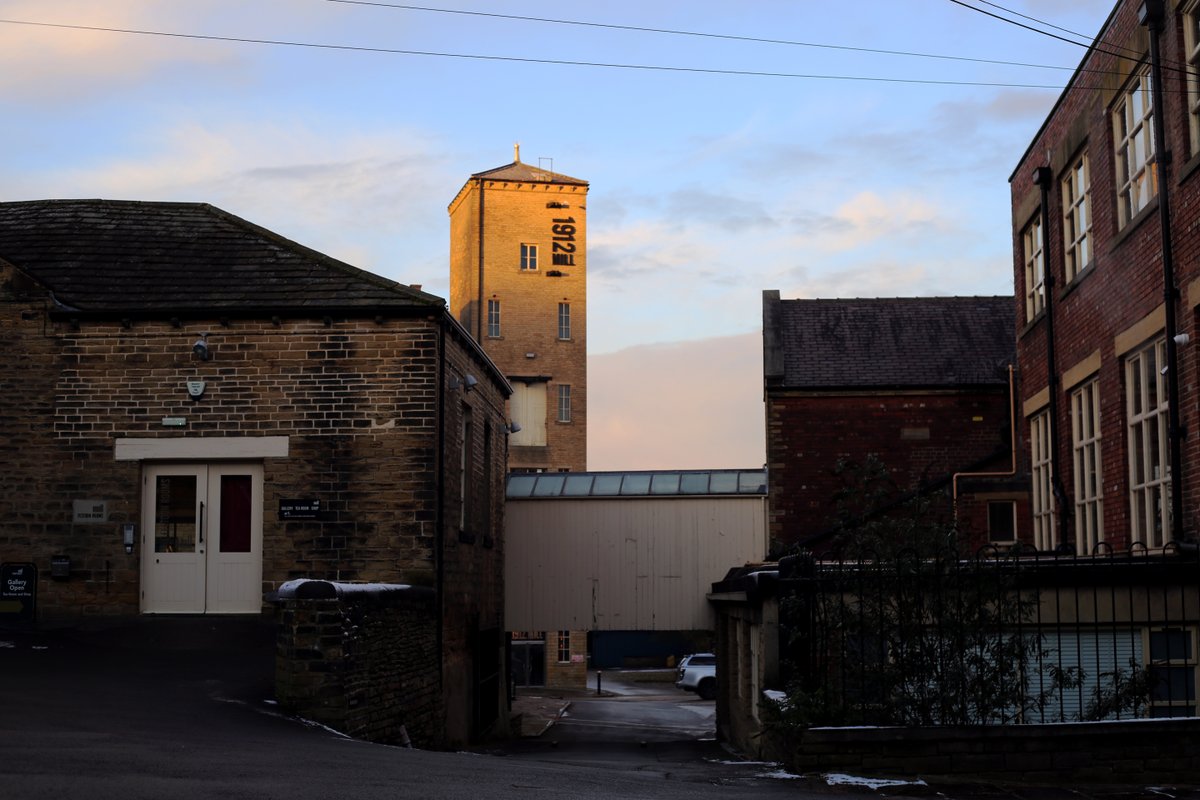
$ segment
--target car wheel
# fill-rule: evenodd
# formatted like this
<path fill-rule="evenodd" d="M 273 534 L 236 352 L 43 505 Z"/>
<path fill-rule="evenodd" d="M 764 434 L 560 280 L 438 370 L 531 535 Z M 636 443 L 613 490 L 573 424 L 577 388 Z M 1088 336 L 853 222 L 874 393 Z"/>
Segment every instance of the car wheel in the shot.
<path fill-rule="evenodd" d="M 711 700 L 715 698 L 716 694 L 716 681 L 712 678 L 705 678 L 698 683 L 697 692 L 702 699 L 707 700 Z"/>

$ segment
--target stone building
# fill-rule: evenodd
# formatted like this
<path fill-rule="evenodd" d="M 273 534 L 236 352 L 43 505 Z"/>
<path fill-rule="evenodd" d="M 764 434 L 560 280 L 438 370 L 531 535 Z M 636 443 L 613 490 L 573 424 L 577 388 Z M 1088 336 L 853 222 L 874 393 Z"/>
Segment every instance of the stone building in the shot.
<path fill-rule="evenodd" d="M 1013 361 L 1012 302 L 1009 297 L 944 297 L 830 300 L 783 300 L 776 289 L 763 294 L 764 369 L 769 490 L 768 531 L 774 546 L 828 547 L 835 532 L 836 496 L 847 480 L 838 473 L 839 464 L 865 465 L 872 457 L 886 468 L 898 504 L 920 492 L 936 498 L 932 508 L 948 519 L 953 515 L 975 544 L 1015 542 L 1018 507 L 1027 502 L 1027 485 L 1014 479 L 1011 438 L 1010 367 Z"/>
<path fill-rule="evenodd" d="M 138 614 L 261 614 L 265 597 L 290 578 L 410 584 L 435 590 L 434 638 L 441 648 L 439 687 L 448 743 L 478 735 L 503 709 L 475 709 L 477 675 L 496 673 L 502 663 L 503 527 L 508 382 L 436 297 L 347 265 L 206 204 L 66 200 L 0 203 L 0 329 L 7 359 L 0 394 L 0 562 L 37 567 L 37 618 Z"/>
<path fill-rule="evenodd" d="M 587 450 L 586 283 L 587 182 L 520 162 L 519 149 L 512 164 L 472 175 L 449 205 L 451 242 L 451 311 L 513 384 L 510 418 L 520 427 L 509 439 L 509 469 L 515 471 L 585 471 Z"/>
<path fill-rule="evenodd" d="M 1200 5 L 1196 2 L 1122 2 L 1116 4 L 1056 104 L 1022 155 L 1010 179 L 1019 366 L 1023 376 L 1019 399 L 1023 465 L 1033 475 L 1032 543 L 1043 549 L 1067 546 L 1082 554 L 1195 540 L 1198 530 L 1197 495 L 1200 413 L 1195 397 L 1198 377 L 1197 320 L 1200 297 L 1200 83 L 1194 75 L 1200 64 Z M 1155 87 L 1155 55 L 1161 65 L 1159 87 Z"/>

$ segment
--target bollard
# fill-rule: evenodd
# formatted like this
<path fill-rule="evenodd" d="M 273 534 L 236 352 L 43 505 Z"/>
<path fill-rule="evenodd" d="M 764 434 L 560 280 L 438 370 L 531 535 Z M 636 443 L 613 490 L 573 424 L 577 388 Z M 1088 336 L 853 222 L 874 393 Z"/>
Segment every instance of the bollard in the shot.
<path fill-rule="evenodd" d="M 597 681 L 596 692 L 597 696 L 600 696 L 602 692 L 602 670 L 597 670 Z"/>

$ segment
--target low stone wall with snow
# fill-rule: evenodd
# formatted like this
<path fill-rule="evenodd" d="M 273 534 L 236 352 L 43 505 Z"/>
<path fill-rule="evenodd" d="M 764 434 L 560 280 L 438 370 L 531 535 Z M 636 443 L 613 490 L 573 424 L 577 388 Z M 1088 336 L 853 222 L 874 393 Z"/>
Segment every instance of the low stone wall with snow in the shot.
<path fill-rule="evenodd" d="M 284 710 L 357 738 L 384 743 L 431 748 L 439 747 L 444 737 L 444 713 L 440 683 L 436 594 L 430 589 L 402 585 L 337 583 L 324 581 L 293 581 L 281 586 L 276 598 L 279 620 L 276 653 L 276 698 Z"/>
<path fill-rule="evenodd" d="M 776 739 L 788 768 L 799 773 L 839 772 L 896 777 L 955 776 L 974 779 L 1055 784 L 1071 781 L 1082 783 L 1194 783 L 1200 774 L 1200 719 L 1144 720 L 1128 722 L 921 728 L 812 728 L 789 740 Z"/>

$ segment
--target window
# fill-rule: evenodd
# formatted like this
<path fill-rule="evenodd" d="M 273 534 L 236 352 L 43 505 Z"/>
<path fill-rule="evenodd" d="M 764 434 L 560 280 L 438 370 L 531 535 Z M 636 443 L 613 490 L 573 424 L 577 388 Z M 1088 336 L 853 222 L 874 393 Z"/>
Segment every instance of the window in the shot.
<path fill-rule="evenodd" d="M 471 464 L 471 452 L 473 445 L 472 414 L 469 407 L 462 407 L 461 434 L 462 435 L 460 465 L 460 515 L 459 526 L 460 530 L 465 530 L 468 526 L 470 506 Z"/>
<path fill-rule="evenodd" d="M 1038 550 L 1050 550 L 1055 547 L 1053 482 L 1050 430 L 1051 421 L 1047 410 L 1030 419 L 1030 432 L 1032 455 L 1032 471 L 1034 542 Z"/>
<path fill-rule="evenodd" d="M 509 401 L 510 418 L 519 425 L 521 429 L 510 435 L 509 444 L 515 446 L 546 446 L 547 400 L 546 384 L 542 382 L 530 383 L 512 382 L 514 392 Z"/>
<path fill-rule="evenodd" d="M 1195 636 L 1192 630 L 1177 628 L 1167 628 L 1149 631 L 1149 639 L 1150 717 L 1195 717 L 1197 692 L 1196 679 Z"/>
<path fill-rule="evenodd" d="M 1075 511 L 1075 527 L 1076 549 L 1077 553 L 1092 553 L 1103 538 L 1102 481 L 1100 443 L 1100 402 L 1099 381 L 1097 377 L 1087 383 L 1071 394 Z"/>
<path fill-rule="evenodd" d="M 522 243 L 520 246 L 520 269 L 523 271 L 533 271 L 538 269 L 538 245 Z"/>
<path fill-rule="evenodd" d="M 1085 152 L 1062 180 L 1063 227 L 1066 280 L 1071 281 L 1091 263 L 1091 238 L 1090 179 L 1088 158 Z"/>
<path fill-rule="evenodd" d="M 1025 282 L 1026 316 L 1027 321 L 1032 321 L 1045 307 L 1045 263 L 1042 244 L 1042 228 L 1040 215 L 1027 226 L 1023 234 L 1023 250 L 1025 266 Z"/>
<path fill-rule="evenodd" d="M 571 385 L 558 385 L 558 398 L 557 421 L 563 423 L 571 422 Z"/>
<path fill-rule="evenodd" d="M 557 635 L 557 662 L 564 663 L 570 662 L 571 658 L 570 643 L 570 631 L 560 630 Z"/>
<path fill-rule="evenodd" d="M 493 338 L 497 338 L 501 336 L 501 308 L 500 301 L 496 299 L 489 299 L 487 302 L 487 335 Z"/>
<path fill-rule="evenodd" d="M 1169 493 L 1170 468 L 1167 441 L 1167 414 L 1168 402 L 1165 377 L 1159 366 L 1165 364 L 1165 341 L 1161 340 L 1151 344 L 1129 358 L 1126 363 L 1126 391 L 1130 480 L 1130 525 L 1131 541 L 1139 541 L 1150 547 L 1162 546 L 1171 527 Z"/>
<path fill-rule="evenodd" d="M 1115 178 L 1117 189 L 1119 227 L 1124 227 L 1141 209 L 1145 208 L 1157 192 L 1150 78 L 1148 73 L 1144 72 L 1135 78 L 1114 109 L 1114 139 L 1116 143 Z"/>
<path fill-rule="evenodd" d="M 571 328 L 570 305 L 564 302 L 558 304 L 558 339 L 563 340 L 569 340 L 571 337 Z"/>
<path fill-rule="evenodd" d="M 1016 502 L 1009 500 L 1004 501 L 988 501 L 988 520 L 989 542 L 994 543 L 1008 543 L 1016 541 Z"/>
<path fill-rule="evenodd" d="M 1193 0 L 1181 11 L 1184 28 L 1185 50 L 1187 65 L 1187 86 L 1190 138 L 1190 151 L 1193 156 L 1200 152 L 1200 2 Z"/>

